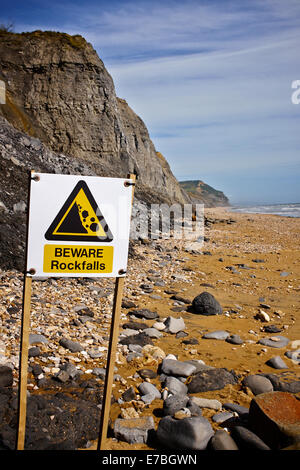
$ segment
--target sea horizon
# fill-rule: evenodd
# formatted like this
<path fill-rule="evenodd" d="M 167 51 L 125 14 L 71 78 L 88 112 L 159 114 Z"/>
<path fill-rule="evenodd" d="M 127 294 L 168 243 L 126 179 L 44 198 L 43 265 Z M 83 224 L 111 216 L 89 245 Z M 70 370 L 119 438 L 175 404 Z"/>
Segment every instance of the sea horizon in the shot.
<path fill-rule="evenodd" d="M 229 207 L 229 210 L 233 212 L 245 213 L 266 214 L 277 215 L 287 217 L 300 218 L 300 202 L 296 203 L 285 203 L 263 204 L 234 204 Z"/>

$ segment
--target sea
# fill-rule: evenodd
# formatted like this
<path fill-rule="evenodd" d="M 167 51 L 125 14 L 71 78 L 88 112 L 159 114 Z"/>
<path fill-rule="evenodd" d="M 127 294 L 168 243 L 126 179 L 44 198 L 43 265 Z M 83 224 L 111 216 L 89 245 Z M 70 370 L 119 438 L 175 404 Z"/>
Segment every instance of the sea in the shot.
<path fill-rule="evenodd" d="M 271 214 L 283 216 L 288 217 L 300 217 L 300 203 L 292 203 L 288 204 L 270 204 L 247 206 L 231 206 L 230 211 L 234 212 L 260 214 Z"/>

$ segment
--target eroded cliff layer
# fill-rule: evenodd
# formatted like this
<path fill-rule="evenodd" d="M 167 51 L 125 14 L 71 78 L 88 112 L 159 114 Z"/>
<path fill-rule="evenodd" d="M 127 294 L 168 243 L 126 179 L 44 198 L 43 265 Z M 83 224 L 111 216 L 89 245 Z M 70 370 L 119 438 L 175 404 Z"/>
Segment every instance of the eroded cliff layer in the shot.
<path fill-rule="evenodd" d="M 189 198 L 182 189 L 166 163 L 158 155 L 145 125 L 124 100 L 117 98 L 115 91 L 113 80 L 93 47 L 80 36 L 72 36 L 62 33 L 36 31 L 20 34 L 4 32 L 0 32 L 0 78 L 5 81 L 7 89 L 6 104 L 0 105 L 0 113 L 17 129 L 39 139 L 53 152 L 91 163 L 95 169 L 96 174 L 110 176 L 125 176 L 129 173 L 136 173 L 138 177 L 139 194 L 145 199 L 151 194 L 152 200 L 171 202 L 188 202 Z"/>

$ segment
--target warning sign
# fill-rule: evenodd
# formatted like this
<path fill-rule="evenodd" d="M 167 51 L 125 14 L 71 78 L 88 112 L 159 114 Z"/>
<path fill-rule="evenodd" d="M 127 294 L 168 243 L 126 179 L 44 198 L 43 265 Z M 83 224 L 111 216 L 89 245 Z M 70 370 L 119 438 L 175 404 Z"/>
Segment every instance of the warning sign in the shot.
<path fill-rule="evenodd" d="M 88 241 L 109 242 L 114 238 L 96 202 L 85 181 L 79 181 L 50 226 L 44 236 L 48 240 Z"/>
<path fill-rule="evenodd" d="M 127 265 L 130 222 L 132 199 L 132 188 L 128 179 L 115 178 L 87 177 L 72 175 L 64 175 L 33 173 L 31 178 L 29 213 L 27 267 L 27 271 L 32 270 L 33 276 L 82 277 L 117 277 L 126 273 Z"/>

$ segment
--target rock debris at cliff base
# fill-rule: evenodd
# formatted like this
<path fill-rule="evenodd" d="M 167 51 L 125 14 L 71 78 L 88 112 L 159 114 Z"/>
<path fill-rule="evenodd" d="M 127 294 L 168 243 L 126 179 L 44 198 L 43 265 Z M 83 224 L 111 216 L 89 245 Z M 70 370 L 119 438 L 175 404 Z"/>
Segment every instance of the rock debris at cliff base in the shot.
<path fill-rule="evenodd" d="M 234 214 L 235 223 L 227 224 L 232 215 L 224 210 L 210 210 L 211 224 L 205 228 L 206 241 L 200 254 L 187 251 L 181 240 L 141 240 L 135 244 L 129 263 L 122 308 L 121 324 L 113 390 L 108 445 L 109 449 L 251 449 L 298 448 L 300 379 L 299 372 L 300 343 L 299 314 L 299 220 L 270 216 Z M 114 284 L 113 279 L 68 279 L 50 278 L 33 282 L 29 359 L 27 448 L 52 449 L 95 448 L 103 390 Z M 21 273 L 6 270 L 1 272 L 1 318 L 0 369 L 2 416 L 0 439 L 2 448 L 12 448 L 15 423 L 21 309 L 23 281 Z M 193 310 L 193 300 L 204 292 L 208 293 L 223 307 L 207 315 Z M 262 310 L 268 313 L 268 317 L 256 315 Z M 268 430 L 268 435 L 261 434 L 260 428 Z M 86 427 L 89 414 L 92 418 Z M 64 419 L 68 426 L 61 425 Z"/>

